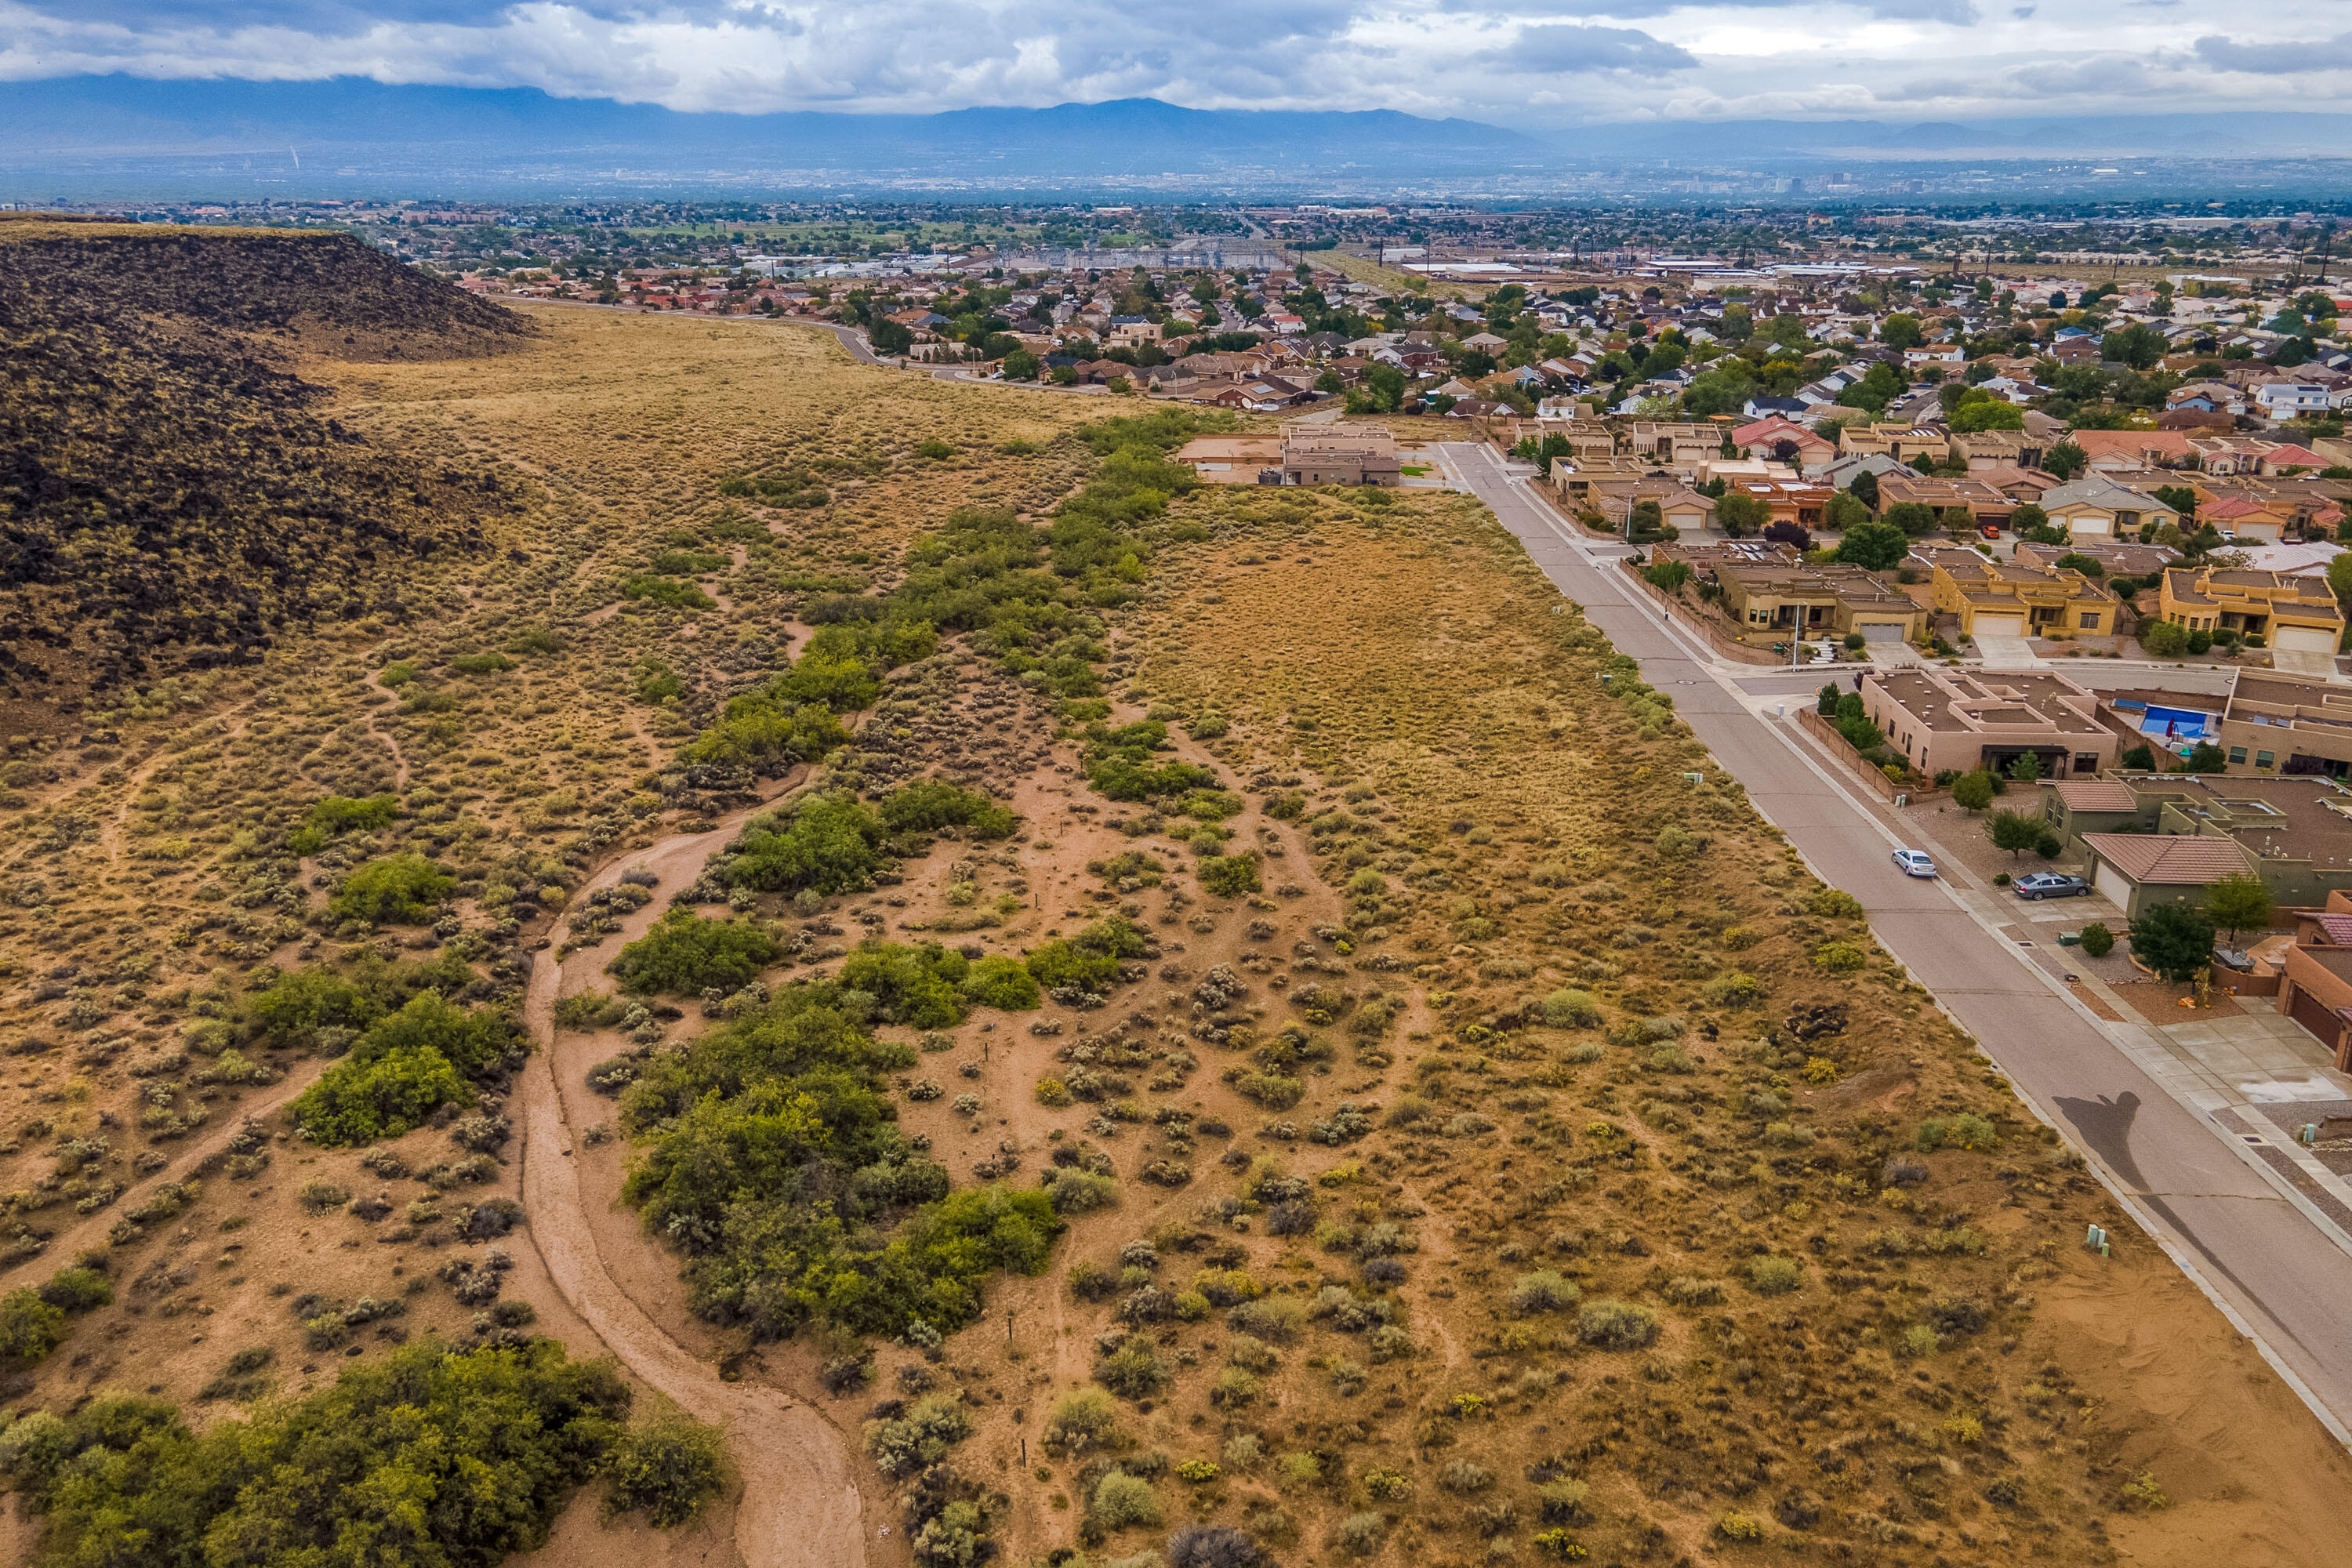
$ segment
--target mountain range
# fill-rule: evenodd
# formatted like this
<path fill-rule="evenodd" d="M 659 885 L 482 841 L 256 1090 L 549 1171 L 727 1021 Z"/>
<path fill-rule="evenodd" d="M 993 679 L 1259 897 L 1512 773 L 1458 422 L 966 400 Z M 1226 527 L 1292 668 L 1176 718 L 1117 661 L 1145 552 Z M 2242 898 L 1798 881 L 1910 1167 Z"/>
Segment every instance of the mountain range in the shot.
<path fill-rule="evenodd" d="M 688 113 L 605 100 L 556 98 L 537 89 L 389 86 L 359 78 L 305 82 L 156 80 L 94 75 L 0 84 L 0 197 L 115 199 L 201 195 L 604 196 L 648 194 L 831 194 L 874 190 L 999 195 L 1110 190 L 1166 195 L 1428 187 L 1495 178 L 1522 190 L 1577 172 L 1642 163 L 1790 172 L 1854 163 L 2056 156 L 2189 160 L 2330 158 L 2352 138 L 2352 114 L 2249 114 L 2060 118 L 1990 123 L 1756 121 L 1603 124 L 1541 133 L 1391 111 L 1195 110 L 1148 99 L 1040 108 L 976 108 L 928 115 Z"/>

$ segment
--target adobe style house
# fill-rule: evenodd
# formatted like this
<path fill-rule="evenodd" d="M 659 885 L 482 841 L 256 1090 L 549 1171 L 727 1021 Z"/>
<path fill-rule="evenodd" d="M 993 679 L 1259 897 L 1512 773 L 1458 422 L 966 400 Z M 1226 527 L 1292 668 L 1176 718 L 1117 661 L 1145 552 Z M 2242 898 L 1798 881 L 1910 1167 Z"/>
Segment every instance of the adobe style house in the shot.
<path fill-rule="evenodd" d="M 1742 633 L 1784 633 L 1813 637 L 1858 633 L 1872 640 L 1912 640 L 1924 634 L 1926 616 L 1922 608 L 1907 596 L 1858 567 L 1832 563 L 1816 566 L 1794 563 L 1737 563 L 1727 561 L 1717 563 L 1714 572 L 1725 613 Z"/>
<path fill-rule="evenodd" d="M 1949 437 L 1943 430 L 1898 423 L 1846 426 L 1839 434 L 1839 450 L 1843 456 L 1879 455 L 1892 458 L 1896 464 L 1906 465 L 1922 454 L 1937 460 L 1948 451 Z"/>
<path fill-rule="evenodd" d="M 1861 690 L 1865 714 L 1923 773 L 1987 770 L 2006 774 L 2023 753 L 2034 752 L 2045 779 L 2093 775 L 2113 764 L 2121 742 L 2116 732 L 2099 721 L 2097 697 L 2057 673 L 1995 671 L 1972 672 L 1928 665 L 1868 673 Z"/>
<path fill-rule="evenodd" d="M 2305 1028 L 2329 1050 L 2337 1071 L 2352 1071 L 2352 895 L 2332 889 L 2323 909 L 2298 913 L 2294 945 L 2285 952 L 2277 1010 Z"/>
<path fill-rule="evenodd" d="M 1938 552 L 1935 559 L 1932 598 L 1938 612 L 1958 616 L 1964 636 L 2011 637 L 2059 635 L 2106 635 L 2116 630 L 2119 604 L 2116 596 L 2074 569 L 1994 562 L 1957 552 Z"/>
<path fill-rule="evenodd" d="M 2339 647 L 2345 628 L 2345 615 L 2324 580 L 2283 573 L 2206 566 L 2165 571 L 2159 594 L 2160 617 L 2189 631 L 2230 630 L 2284 652 L 2332 656 Z"/>
<path fill-rule="evenodd" d="M 1285 426 L 1282 438 L 1280 468 L 1283 483 L 1297 485 L 1355 485 L 1396 486 L 1402 481 L 1401 467 L 1392 433 L 1384 426 L 1367 424 L 1339 424 L 1314 426 L 1295 423 Z"/>
<path fill-rule="evenodd" d="M 2342 779 L 2352 773 L 2352 689 L 2273 671 L 2241 669 L 2221 715 L 2217 741 L 2223 748 L 2229 766 L 2288 776 L 2322 775 Z"/>

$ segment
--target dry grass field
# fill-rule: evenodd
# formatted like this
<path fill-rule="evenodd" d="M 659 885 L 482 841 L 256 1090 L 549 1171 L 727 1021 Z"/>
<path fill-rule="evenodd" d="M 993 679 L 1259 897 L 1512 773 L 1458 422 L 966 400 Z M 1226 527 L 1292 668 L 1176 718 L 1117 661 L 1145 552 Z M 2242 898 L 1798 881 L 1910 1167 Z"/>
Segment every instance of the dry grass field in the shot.
<path fill-rule="evenodd" d="M 69 1412 L 101 1388 L 148 1394 L 207 1430 L 278 1395 L 320 1397 L 429 1329 L 461 1348 L 545 1336 L 617 1364 L 644 1418 L 675 1409 L 729 1435 L 732 1479 L 681 1529 L 599 1521 L 591 1486 L 521 1562 L 1233 1567 L 1269 1563 L 2319 1562 L 2352 1471 L 2308 1415 L 1755 815 L 1655 695 L 1464 497 L 1181 489 L 1129 437 L 1080 431 L 1109 405 L 861 368 L 809 330 L 546 307 L 527 346 L 486 359 L 302 363 L 350 429 L 422 465 L 489 472 L 517 504 L 485 521 L 485 549 L 402 569 L 404 609 L 289 636 L 260 663 L 117 692 L 78 732 L 16 737 L 0 877 L 3 1289 L 44 1287 L 85 1253 L 111 1291 L 76 1299 L 54 1351 L 5 1363 L 9 1410 Z M 286 1014 L 287 977 L 450 994 L 496 1053 L 404 1131 L 352 1121 L 351 1070 L 380 1028 Z M 661 929 L 743 934 L 745 966 L 636 982 Z M 730 760 L 771 691 L 809 746 Z M 833 680 L 845 638 L 880 679 Z M 2119 1236 L 2112 1260 L 2075 1245 L 2092 1220 Z M 958 618 L 892 642 L 917 608 Z"/>

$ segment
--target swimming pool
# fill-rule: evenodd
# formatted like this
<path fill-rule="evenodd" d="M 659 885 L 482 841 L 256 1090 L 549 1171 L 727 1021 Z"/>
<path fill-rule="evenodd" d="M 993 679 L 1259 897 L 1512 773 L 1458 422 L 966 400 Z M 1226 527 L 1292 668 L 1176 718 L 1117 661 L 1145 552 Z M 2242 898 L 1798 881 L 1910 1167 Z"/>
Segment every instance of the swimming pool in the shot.
<path fill-rule="evenodd" d="M 2218 727 L 2218 715 L 2199 711 L 2151 705 L 2146 709 L 2139 725 L 2140 733 L 2158 736 L 2169 736 L 2176 739 L 2196 739 L 2205 737 Z"/>

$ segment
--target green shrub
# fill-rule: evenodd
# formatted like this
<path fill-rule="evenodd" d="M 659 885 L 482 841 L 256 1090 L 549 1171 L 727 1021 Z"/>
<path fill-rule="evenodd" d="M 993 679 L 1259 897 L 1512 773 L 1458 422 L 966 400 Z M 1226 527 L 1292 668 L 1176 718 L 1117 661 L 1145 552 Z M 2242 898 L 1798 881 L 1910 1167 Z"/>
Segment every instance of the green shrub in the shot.
<path fill-rule="evenodd" d="M 46 1359 L 66 1337 L 68 1331 L 68 1314 L 32 1288 L 18 1288 L 0 1296 L 0 1361 L 27 1365 Z"/>
<path fill-rule="evenodd" d="M 467 1080 L 487 1078 L 523 1047 L 511 1019 L 487 1009 L 468 1012 L 427 991 L 412 998 L 401 1010 L 373 1024 L 348 1053 L 289 1105 L 289 1120 L 310 1141 L 326 1146 L 349 1146 L 402 1135 L 425 1121 L 442 1104 L 470 1104 L 474 1097 Z"/>
<path fill-rule="evenodd" d="M 1196 873 L 1204 893 L 1213 898 L 1231 900 L 1259 891 L 1262 886 L 1259 857 L 1254 850 L 1241 855 L 1203 857 L 1197 864 Z"/>
<path fill-rule="evenodd" d="M 1171 1371 L 1156 1353 L 1150 1340 L 1140 1335 L 1130 1335 L 1104 1355 L 1094 1366 L 1094 1380 L 1121 1397 L 1138 1401 L 1159 1392 L 1170 1381 Z"/>
<path fill-rule="evenodd" d="M 1086 1212 L 1111 1205 L 1118 1201 L 1118 1184 L 1113 1175 L 1055 1166 L 1046 1189 L 1055 1213 L 1065 1215 Z"/>
<path fill-rule="evenodd" d="M 28 1434 L 20 1421 L 5 1446 L 14 1482 L 48 1521 L 47 1549 L 61 1562 L 97 1563 L 325 1563 L 347 1560 L 356 1539 L 384 1544 L 388 1498 L 397 1498 L 401 1562 L 488 1563 L 542 1543 L 554 1517 L 617 1438 L 631 1396 L 609 1363 L 571 1362 L 555 1341 L 457 1353 L 426 1335 L 348 1367 L 331 1388 L 257 1407 L 247 1418 L 218 1421 L 194 1435 L 168 1404 L 104 1392 L 63 1417 L 43 1416 Z"/>
<path fill-rule="evenodd" d="M 1009 1011 L 1033 1010 L 1041 1005 L 1041 991 L 1035 979 L 1022 963 L 1002 954 L 991 954 L 972 963 L 959 988 L 967 1005 Z"/>
<path fill-rule="evenodd" d="M 1558 1310 L 1575 1303 L 1580 1294 L 1578 1288 L 1556 1271 L 1546 1269 L 1519 1275 L 1508 1298 L 1511 1310 L 1516 1315 L 1524 1316 Z"/>
<path fill-rule="evenodd" d="M 863 1433 L 864 1447 L 885 1476 L 900 1479 L 916 1473 L 942 1459 L 948 1448 L 970 1436 L 973 1426 L 969 1416 L 951 1395 L 940 1393 L 924 1397 L 901 1416 L 866 1421 Z"/>
<path fill-rule="evenodd" d="M 1766 1538 L 1766 1530 L 1762 1521 L 1752 1515 L 1738 1512 L 1727 1512 L 1719 1517 L 1715 1525 L 1716 1531 L 1725 1539 L 1737 1542 L 1760 1542 Z"/>
<path fill-rule="evenodd" d="M 729 886 L 755 890 L 811 891 L 831 895 L 863 889 L 884 862 L 881 846 L 886 831 L 882 819 L 850 795 L 830 794 L 805 796 L 782 816 L 770 812 L 751 818 L 728 850 L 719 874 Z"/>
<path fill-rule="evenodd" d="M 1778 1295 L 1794 1291 L 1802 1286 L 1804 1276 L 1802 1267 L 1792 1258 L 1768 1256 L 1757 1258 L 1750 1265 L 1748 1271 L 1750 1287 L 1761 1295 Z"/>
<path fill-rule="evenodd" d="M 1087 1509 L 1089 1522 L 1105 1531 L 1113 1531 L 1135 1526 L 1157 1526 L 1163 1519 L 1162 1508 L 1151 1485 L 1142 1478 L 1114 1470 L 1097 1480 Z"/>
<path fill-rule="evenodd" d="M 1987 1119 L 1973 1113 L 1962 1113 L 1947 1118 L 1931 1118 L 1922 1121 L 1916 1135 L 1916 1145 L 1922 1152 L 1948 1148 L 1983 1152 L 1996 1147 L 2000 1140 L 1998 1128 Z"/>
<path fill-rule="evenodd" d="M 935 832 L 948 826 L 970 827 L 976 837 L 991 840 L 1009 837 L 1019 828 L 1020 819 L 1015 814 L 992 803 L 985 794 L 966 791 L 942 780 L 927 779 L 899 789 L 883 802 L 880 815 L 884 826 L 892 832 Z"/>
<path fill-rule="evenodd" d="M 1117 1447 L 1121 1441 L 1117 1407 L 1111 1397 L 1100 1388 L 1084 1387 L 1059 1395 L 1050 1408 L 1045 1432 L 1045 1443 L 1049 1453 L 1074 1454 Z"/>
<path fill-rule="evenodd" d="M 2080 944 L 2087 956 L 2103 959 L 2112 952 L 2116 944 L 2115 933 L 2102 922 L 2092 922 L 2084 927 L 2080 934 Z"/>
<path fill-rule="evenodd" d="M 1656 1312 L 1639 1305 L 1607 1300 L 1586 1303 L 1578 1313 L 1578 1336 L 1584 1343 L 1606 1350 L 1627 1350 L 1643 1348 L 1654 1342 L 1659 1331 Z"/>
<path fill-rule="evenodd" d="M 655 922 L 643 938 L 626 945 L 607 967 L 628 992 L 693 994 L 709 987 L 737 991 L 782 956 L 782 947 L 765 930 L 751 922 L 730 919 L 705 920 L 688 909 L 676 909 Z"/>
<path fill-rule="evenodd" d="M 457 879 L 420 854 L 404 853 L 368 862 L 352 874 L 330 901 L 329 911 L 337 918 L 363 920 L 379 924 L 412 924 L 425 922 L 455 888 Z"/>
<path fill-rule="evenodd" d="M 1840 889 L 1823 888 L 1815 891 L 1808 901 L 1809 912 L 1818 918 L 1863 920 L 1865 912 L 1860 901 L 1851 894 Z"/>
<path fill-rule="evenodd" d="M 613 1446 L 604 1463 L 608 1487 L 604 1507 L 607 1516 L 641 1511 L 656 1529 L 670 1529 L 690 1522 L 724 1487 L 726 1475 L 725 1444 L 719 1429 L 680 1415 L 628 1430 Z"/>
<path fill-rule="evenodd" d="M 112 1281 L 98 1268 L 76 1266 L 58 1271 L 38 1291 L 43 1301 L 70 1315 L 82 1313 L 111 1303 L 114 1294 Z"/>
<path fill-rule="evenodd" d="M 633 574 L 622 582 L 619 592 L 624 601 L 646 602 L 668 607 L 699 610 L 715 607 L 716 602 L 694 583 L 648 573 Z"/>
<path fill-rule="evenodd" d="M 963 1020 L 964 1005 L 958 986 L 969 976 L 970 962 L 933 942 L 914 946 L 869 941 L 849 955 L 840 971 L 839 984 L 845 989 L 874 996 L 878 1016 L 886 1021 L 927 1029 L 948 1028 Z"/>
<path fill-rule="evenodd" d="M 1590 1028 L 1599 1026 L 1603 1017 L 1596 999 L 1588 992 L 1572 989 L 1559 989 L 1545 996 L 1542 1005 L 1543 1022 L 1549 1026 L 1559 1028 Z"/>
<path fill-rule="evenodd" d="M 1028 952 L 1024 965 L 1039 985 L 1048 992 L 1069 990 L 1099 994 L 1117 982 L 1121 960 L 1141 956 L 1148 943 L 1127 921 L 1116 917 L 1092 923 L 1073 939 L 1055 939 Z"/>

